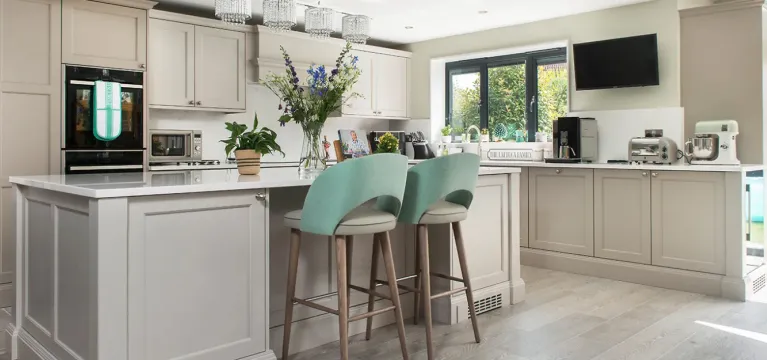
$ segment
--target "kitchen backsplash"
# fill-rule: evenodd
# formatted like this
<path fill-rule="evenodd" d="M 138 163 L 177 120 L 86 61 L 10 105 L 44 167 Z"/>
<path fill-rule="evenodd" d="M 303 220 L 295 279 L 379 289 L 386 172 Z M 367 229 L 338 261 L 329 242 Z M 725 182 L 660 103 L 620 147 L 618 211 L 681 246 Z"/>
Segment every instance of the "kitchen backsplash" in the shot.
<path fill-rule="evenodd" d="M 203 158 L 211 160 L 225 160 L 224 144 L 219 141 L 228 137 L 229 133 L 225 128 L 224 122 L 235 122 L 247 124 L 251 129 L 254 113 L 258 110 L 259 122 L 259 127 L 266 126 L 278 133 L 277 140 L 286 155 L 284 159 L 280 154 L 265 156 L 263 162 L 298 162 L 302 145 L 302 132 L 300 126 L 294 123 L 289 123 L 284 127 L 280 127 L 277 120 L 282 113 L 277 108 L 279 103 L 278 98 L 262 85 L 247 85 L 247 112 L 238 114 L 222 114 L 203 111 L 197 111 L 150 109 L 148 123 L 150 129 L 168 129 L 201 130 L 203 135 Z M 331 142 L 337 139 L 337 129 L 388 130 L 390 121 L 378 119 L 330 118 L 326 123 L 323 133 Z M 331 159 L 335 159 L 335 155 L 331 148 Z"/>

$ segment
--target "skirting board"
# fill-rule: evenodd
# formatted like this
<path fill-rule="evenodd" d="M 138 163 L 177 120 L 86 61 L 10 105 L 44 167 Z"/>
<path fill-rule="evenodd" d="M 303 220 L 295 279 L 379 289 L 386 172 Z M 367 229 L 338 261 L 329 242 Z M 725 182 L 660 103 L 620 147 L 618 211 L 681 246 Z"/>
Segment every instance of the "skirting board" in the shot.
<path fill-rule="evenodd" d="M 719 275 L 618 261 L 535 249 L 521 248 L 521 264 L 524 265 L 622 281 L 670 289 L 723 297 L 741 301 L 745 301 L 745 283 L 743 279 L 730 278 Z"/>

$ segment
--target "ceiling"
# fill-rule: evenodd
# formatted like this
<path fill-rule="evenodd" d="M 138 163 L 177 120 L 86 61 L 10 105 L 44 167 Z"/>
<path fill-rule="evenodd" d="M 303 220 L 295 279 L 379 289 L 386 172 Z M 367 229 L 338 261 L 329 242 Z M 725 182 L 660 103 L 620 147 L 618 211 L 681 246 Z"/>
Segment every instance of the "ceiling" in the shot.
<path fill-rule="evenodd" d="M 402 44 L 467 33 L 581 13 L 653 0 L 323 0 L 321 4 L 341 12 L 368 15 L 373 19 L 371 25 L 371 35 L 373 39 L 390 43 Z M 175 10 L 206 11 L 213 17 L 213 8 L 215 0 L 159 0 L 159 7 Z M 262 12 L 262 0 L 252 0 L 253 4 L 254 17 L 259 19 Z M 298 7 L 298 21 L 302 24 L 304 7 Z M 340 13 L 335 22 L 340 32 Z M 305 1 L 299 0 L 298 3 L 316 3 L 313 1 Z"/>

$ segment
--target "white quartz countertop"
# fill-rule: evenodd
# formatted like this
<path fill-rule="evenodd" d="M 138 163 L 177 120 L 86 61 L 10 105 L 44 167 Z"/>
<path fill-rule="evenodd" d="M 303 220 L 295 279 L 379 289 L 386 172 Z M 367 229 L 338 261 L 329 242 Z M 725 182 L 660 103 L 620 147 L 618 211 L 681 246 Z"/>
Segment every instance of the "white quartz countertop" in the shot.
<path fill-rule="evenodd" d="M 10 176 L 10 182 L 15 184 L 93 198 L 108 198 L 159 195 L 222 191 L 263 189 L 311 185 L 316 176 L 301 176 L 295 167 L 262 169 L 260 174 L 253 176 L 239 175 L 236 169 L 226 170 L 185 171 L 70 175 Z M 481 167 L 480 175 L 520 173 L 521 169 L 513 167 Z"/>
<path fill-rule="evenodd" d="M 572 168 L 595 169 L 612 169 L 635 170 L 662 171 L 689 171 L 712 172 L 746 172 L 763 170 L 764 166 L 756 164 L 726 165 L 690 165 L 682 163 L 667 165 L 639 164 L 633 165 L 626 164 L 600 163 L 580 163 L 572 164 L 552 163 L 525 161 L 492 161 L 482 160 L 480 166 L 489 167 L 529 167 L 552 168 Z M 411 163 L 416 163 L 420 160 L 412 160 Z"/>

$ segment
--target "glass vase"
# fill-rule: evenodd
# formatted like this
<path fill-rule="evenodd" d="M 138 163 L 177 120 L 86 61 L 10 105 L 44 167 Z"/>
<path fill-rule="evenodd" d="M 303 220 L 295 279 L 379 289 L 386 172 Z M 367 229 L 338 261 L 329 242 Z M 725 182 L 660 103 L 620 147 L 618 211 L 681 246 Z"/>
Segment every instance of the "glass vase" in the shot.
<path fill-rule="evenodd" d="M 307 121 L 302 127 L 304 137 L 303 142 L 299 166 L 299 172 L 303 174 L 318 173 L 324 171 L 327 167 L 328 154 L 323 143 L 321 136 L 324 122 L 318 121 Z"/>

